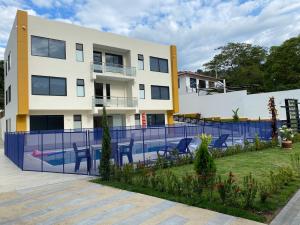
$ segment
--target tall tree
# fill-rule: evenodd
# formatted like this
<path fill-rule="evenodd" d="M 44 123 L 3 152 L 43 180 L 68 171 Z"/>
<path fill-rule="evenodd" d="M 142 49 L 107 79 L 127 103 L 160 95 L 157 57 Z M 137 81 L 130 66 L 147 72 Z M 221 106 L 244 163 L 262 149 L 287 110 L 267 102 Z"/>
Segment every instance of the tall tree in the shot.
<path fill-rule="evenodd" d="M 270 53 L 268 57 L 265 65 L 266 81 L 266 86 L 268 91 L 272 91 L 293 89 L 300 88 L 300 34 L 299 36 L 286 40 L 282 45 L 278 46 L 274 46 L 270 49 Z"/>
<path fill-rule="evenodd" d="M 101 179 L 106 181 L 110 179 L 110 167 L 111 145 L 111 140 L 107 117 L 105 107 L 103 107 L 102 124 L 103 133 L 102 138 L 102 145 L 101 158 L 100 162 L 99 171 L 101 178 Z"/>
<path fill-rule="evenodd" d="M 2 60 L 0 60 L 0 109 L 4 109 L 4 61 Z"/>
<path fill-rule="evenodd" d="M 216 49 L 221 51 L 219 54 L 215 55 L 213 59 L 207 63 L 204 64 L 205 69 L 211 73 L 216 73 L 219 77 L 226 78 L 228 85 L 238 86 L 242 86 L 249 85 L 249 91 L 252 92 L 260 91 L 264 89 L 264 75 L 262 67 L 264 62 L 266 61 L 267 51 L 265 48 L 245 43 L 229 43 L 226 45 Z"/>

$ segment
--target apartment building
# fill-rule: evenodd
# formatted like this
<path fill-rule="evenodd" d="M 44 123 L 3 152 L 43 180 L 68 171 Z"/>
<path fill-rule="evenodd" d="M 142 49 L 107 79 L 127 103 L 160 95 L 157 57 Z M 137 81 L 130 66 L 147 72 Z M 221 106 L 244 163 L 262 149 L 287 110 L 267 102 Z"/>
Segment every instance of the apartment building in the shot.
<path fill-rule="evenodd" d="M 194 72 L 188 71 L 181 71 L 179 72 L 178 73 L 178 81 L 179 95 L 183 95 L 193 93 L 195 93 L 201 96 L 202 95 L 212 94 L 219 93 L 225 93 L 226 91 L 226 84 L 225 80 L 219 79 L 209 76 Z"/>
<path fill-rule="evenodd" d="M 153 126 L 173 123 L 173 113 L 178 112 L 178 86 L 176 46 L 167 46 L 126 37 L 79 26 L 56 21 L 50 21 L 39 17 L 28 15 L 26 11 L 19 10 L 13 25 L 4 55 L 5 65 L 5 118 L 7 131 L 23 131 L 92 128 L 101 127 L 102 106 L 106 107 L 110 126 L 125 126 L 144 125 Z"/>

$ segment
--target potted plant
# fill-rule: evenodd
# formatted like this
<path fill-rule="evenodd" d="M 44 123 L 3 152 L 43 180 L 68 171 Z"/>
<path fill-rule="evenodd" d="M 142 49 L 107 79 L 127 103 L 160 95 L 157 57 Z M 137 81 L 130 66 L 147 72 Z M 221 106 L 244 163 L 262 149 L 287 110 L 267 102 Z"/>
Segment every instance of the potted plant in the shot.
<path fill-rule="evenodd" d="M 294 133 L 292 129 L 287 127 L 288 126 L 284 125 L 280 128 L 279 127 L 280 136 L 282 140 L 282 148 L 289 149 L 293 148 L 292 147 L 292 140 L 294 136 Z"/>

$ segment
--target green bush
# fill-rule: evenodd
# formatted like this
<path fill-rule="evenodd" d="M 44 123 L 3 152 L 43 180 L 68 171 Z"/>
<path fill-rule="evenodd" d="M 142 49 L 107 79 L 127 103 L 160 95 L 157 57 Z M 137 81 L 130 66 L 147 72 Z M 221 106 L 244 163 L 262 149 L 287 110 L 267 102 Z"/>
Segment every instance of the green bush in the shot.
<path fill-rule="evenodd" d="M 300 173 L 300 154 L 298 153 L 294 154 L 292 154 L 291 157 L 291 163 L 292 167 L 294 170 L 298 175 L 299 177 Z"/>
<path fill-rule="evenodd" d="M 270 185 L 268 184 L 260 183 L 258 187 L 259 195 L 261 203 L 265 203 L 270 196 L 271 195 L 270 190 Z"/>
<path fill-rule="evenodd" d="M 102 124 L 103 129 L 102 142 L 102 147 L 100 163 L 99 170 L 100 175 L 102 180 L 106 181 L 110 179 L 110 172 L 111 164 L 110 166 L 111 147 L 111 140 L 106 113 L 106 111 L 105 107 L 103 107 Z"/>
<path fill-rule="evenodd" d="M 254 178 L 253 179 L 251 172 L 249 175 L 244 177 L 243 182 L 243 187 L 241 191 L 242 201 L 244 207 L 247 208 L 251 208 L 253 207 L 255 198 L 257 193 L 258 187 L 257 183 Z"/>
<path fill-rule="evenodd" d="M 204 183 L 204 184 L 208 185 L 209 181 L 215 177 L 216 170 L 216 166 L 213 158 L 209 152 L 208 150 L 208 146 L 211 141 L 211 136 L 208 136 L 204 134 L 202 134 L 201 139 L 202 140 L 201 144 L 197 150 L 196 149 L 196 154 L 194 162 L 194 168 L 197 174 L 203 179 Z"/>
<path fill-rule="evenodd" d="M 124 183 L 131 184 L 132 184 L 134 173 L 134 169 L 132 164 L 128 163 L 129 164 L 125 164 L 122 169 L 122 176 L 121 180 L 122 179 Z"/>
<path fill-rule="evenodd" d="M 169 170 L 168 170 L 163 173 L 165 189 L 167 193 L 173 194 L 175 195 L 179 195 L 181 190 L 181 183 L 179 179 L 174 173 Z"/>

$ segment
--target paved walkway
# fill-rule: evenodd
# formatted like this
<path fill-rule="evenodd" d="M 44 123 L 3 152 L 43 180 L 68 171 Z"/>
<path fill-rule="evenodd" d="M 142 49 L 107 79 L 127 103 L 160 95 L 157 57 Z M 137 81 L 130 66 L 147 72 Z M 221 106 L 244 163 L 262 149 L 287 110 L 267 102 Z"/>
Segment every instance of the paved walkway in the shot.
<path fill-rule="evenodd" d="M 22 172 L 3 156 L 2 152 L 0 152 L 0 224 L 41 224 L 45 225 L 56 224 L 106 224 L 131 225 L 144 224 L 177 225 L 186 224 L 209 225 L 259 225 L 259 223 L 218 213 L 208 210 L 189 206 L 145 195 L 125 191 L 88 182 L 87 177 L 83 176 L 62 174 L 30 172 Z"/>
<path fill-rule="evenodd" d="M 300 189 L 280 212 L 271 223 L 270 225 L 300 225 Z"/>

